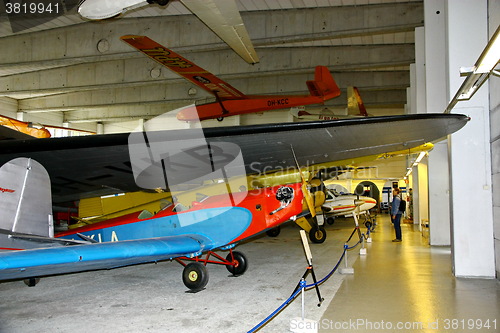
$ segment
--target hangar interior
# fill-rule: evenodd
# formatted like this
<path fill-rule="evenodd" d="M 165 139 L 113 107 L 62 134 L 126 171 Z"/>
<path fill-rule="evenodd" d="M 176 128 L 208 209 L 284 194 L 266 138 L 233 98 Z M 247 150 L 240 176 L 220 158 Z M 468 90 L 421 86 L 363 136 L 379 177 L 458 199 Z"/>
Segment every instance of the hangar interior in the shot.
<path fill-rule="evenodd" d="M 6 3 L 0 4 L 0 115 L 46 127 L 54 136 L 127 133 L 151 119 L 210 96 L 189 82 L 125 44 L 119 37 L 126 35 L 144 35 L 173 50 L 247 94 L 307 95 L 306 81 L 311 80 L 317 65 L 327 66 L 343 94 L 320 105 L 308 105 L 301 109 L 319 119 L 320 114 L 327 117 L 347 116 L 347 88 L 357 87 L 369 115 L 376 116 L 444 112 L 464 81 L 459 68 L 473 66 L 498 28 L 500 21 L 500 2 L 495 0 L 235 0 L 237 7 L 259 59 L 259 63 L 249 64 L 239 56 L 180 1 L 172 1 L 164 6 L 153 4 L 137 8 L 110 20 L 88 21 L 78 14 L 76 1 L 59 1 L 65 14 L 45 16 L 19 17 L 8 13 Z M 352 193 L 363 181 L 373 184 L 379 193 L 378 201 L 396 183 L 407 192 L 413 190 L 413 227 L 418 237 L 413 242 L 417 244 L 422 234 L 425 249 L 450 249 L 450 270 L 456 278 L 495 280 L 500 276 L 500 84 L 497 71 L 482 85 L 471 99 L 457 102 L 451 112 L 464 114 L 472 118 L 464 128 L 447 139 L 439 142 L 416 164 L 418 153 L 365 162 L 331 180 Z M 214 119 L 202 121 L 203 127 L 235 126 L 308 121 L 307 117 L 299 117 L 287 109 L 230 116 L 221 121 Z M 172 113 L 157 129 L 190 128 L 193 124 L 178 121 Z M 497 281 L 491 288 L 498 307 L 500 291 Z M 356 274 L 363 274 L 361 267 L 356 267 Z"/>

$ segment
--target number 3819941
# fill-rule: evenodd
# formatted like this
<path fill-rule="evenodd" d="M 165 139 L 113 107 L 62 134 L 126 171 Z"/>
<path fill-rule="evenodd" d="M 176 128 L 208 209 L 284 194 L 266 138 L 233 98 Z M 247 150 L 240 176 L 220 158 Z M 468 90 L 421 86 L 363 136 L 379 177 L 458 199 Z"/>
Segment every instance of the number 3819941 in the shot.
<path fill-rule="evenodd" d="M 55 3 L 50 2 L 44 3 L 40 2 L 18 3 L 14 3 L 7 2 L 5 5 L 6 13 L 9 14 L 60 14 L 60 6 L 58 2 L 53 2 Z"/>

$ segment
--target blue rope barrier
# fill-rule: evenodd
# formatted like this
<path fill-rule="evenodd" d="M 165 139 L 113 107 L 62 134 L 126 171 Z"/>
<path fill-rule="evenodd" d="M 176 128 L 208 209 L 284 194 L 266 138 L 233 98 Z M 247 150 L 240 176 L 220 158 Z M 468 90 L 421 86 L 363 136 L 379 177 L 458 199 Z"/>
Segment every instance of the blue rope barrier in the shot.
<path fill-rule="evenodd" d="M 306 288 L 310 288 L 314 287 L 323 283 L 331 277 L 331 275 L 333 275 L 340 265 L 345 255 L 347 249 L 345 247 L 344 250 L 339 260 L 335 266 L 324 278 L 320 280 L 316 283 L 310 284 L 311 285 L 306 285 Z"/>
<path fill-rule="evenodd" d="M 326 281 L 333 275 L 340 265 L 345 256 L 347 251 L 355 248 L 361 243 L 361 239 L 357 243 L 350 247 L 346 244 L 344 244 L 344 250 L 336 265 L 334 267 L 324 278 L 320 280 L 316 283 L 310 284 L 308 285 L 301 281 L 300 286 L 295 293 L 294 293 L 281 305 L 267 317 L 258 324 L 255 327 L 248 331 L 248 333 L 252 333 L 255 332 L 261 328 L 266 324 L 294 300 L 300 292 L 304 289 L 306 290 L 318 286 Z M 363 233 L 361 238 L 366 237 Z M 367 231 L 369 236 L 370 230 Z"/>
<path fill-rule="evenodd" d="M 280 312 L 294 300 L 297 295 L 301 292 L 304 287 L 300 288 L 291 296 L 279 307 L 267 317 L 257 325 L 249 331 L 248 332 L 248 333 L 252 333 L 256 331 L 266 324 L 269 321 Z"/>

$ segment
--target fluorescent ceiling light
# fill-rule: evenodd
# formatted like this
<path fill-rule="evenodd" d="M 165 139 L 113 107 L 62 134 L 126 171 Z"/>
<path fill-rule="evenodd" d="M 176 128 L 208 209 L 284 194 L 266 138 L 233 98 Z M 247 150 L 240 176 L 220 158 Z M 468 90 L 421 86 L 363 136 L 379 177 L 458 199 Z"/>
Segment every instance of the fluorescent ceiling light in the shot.
<path fill-rule="evenodd" d="M 467 77 L 464 81 L 454 97 L 449 104 L 444 113 L 449 113 L 451 111 L 458 101 L 469 100 L 488 78 L 492 73 L 496 74 L 495 68 L 500 60 L 500 25 L 495 32 L 473 67 L 460 69 L 462 75 L 467 75 Z"/>
<path fill-rule="evenodd" d="M 423 158 L 425 157 L 427 153 L 425 152 L 420 152 L 420 153 L 415 162 L 416 164 L 420 163 Z"/>
<path fill-rule="evenodd" d="M 412 172 L 412 168 L 408 168 L 408 170 L 405 176 L 406 177 L 408 177 Z"/>
<path fill-rule="evenodd" d="M 474 73 L 489 73 L 495 68 L 499 61 L 500 55 L 500 25 L 485 49 L 481 55 L 479 59 L 479 63 Z"/>

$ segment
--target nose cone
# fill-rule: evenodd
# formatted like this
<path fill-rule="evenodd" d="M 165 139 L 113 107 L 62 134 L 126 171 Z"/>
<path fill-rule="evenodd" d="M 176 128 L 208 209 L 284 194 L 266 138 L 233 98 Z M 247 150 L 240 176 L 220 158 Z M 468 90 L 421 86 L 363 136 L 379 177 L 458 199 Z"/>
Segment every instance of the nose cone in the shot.
<path fill-rule="evenodd" d="M 202 120 L 199 117 L 197 110 L 195 106 L 190 107 L 186 108 L 178 112 L 176 116 L 179 121 L 189 121 L 189 122 Z"/>

